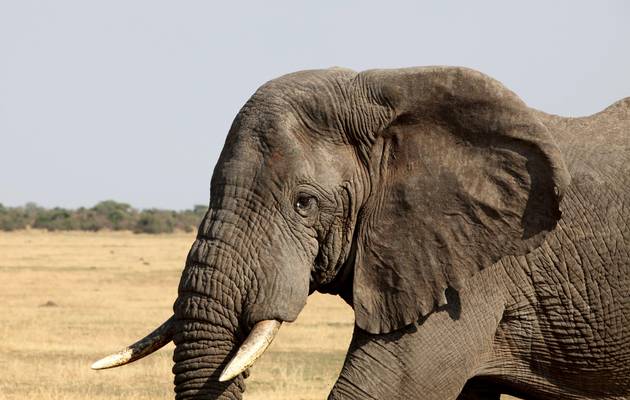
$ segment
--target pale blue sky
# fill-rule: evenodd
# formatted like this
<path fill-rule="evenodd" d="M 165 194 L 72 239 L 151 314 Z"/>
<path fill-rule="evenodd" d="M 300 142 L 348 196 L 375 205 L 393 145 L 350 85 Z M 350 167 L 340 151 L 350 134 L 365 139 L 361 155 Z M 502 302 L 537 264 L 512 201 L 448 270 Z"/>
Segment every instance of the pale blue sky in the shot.
<path fill-rule="evenodd" d="M 426 65 L 461 65 L 479 69 L 503 82 L 533 107 L 567 116 L 595 113 L 615 101 L 630 95 L 630 2 L 626 1 L 500 1 L 462 2 L 276 1 L 238 2 L 129 0 L 119 1 L 57 1 L 0 0 L 0 203 L 17 206 L 31 200 L 46 206 L 90 206 L 103 199 L 126 201 L 137 207 L 185 208 L 208 201 L 210 176 L 231 121 L 245 100 L 265 81 L 294 70 L 338 66 L 356 69 Z"/>

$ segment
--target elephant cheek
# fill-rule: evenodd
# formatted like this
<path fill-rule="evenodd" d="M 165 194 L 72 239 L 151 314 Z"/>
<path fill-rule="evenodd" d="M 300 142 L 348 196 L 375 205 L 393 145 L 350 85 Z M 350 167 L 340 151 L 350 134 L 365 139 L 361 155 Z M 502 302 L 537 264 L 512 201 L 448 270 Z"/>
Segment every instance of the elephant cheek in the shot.
<path fill-rule="evenodd" d="M 276 271 L 273 277 L 263 285 L 259 285 L 259 290 L 257 298 L 255 302 L 244 309 L 244 320 L 250 329 L 257 321 L 268 320 L 275 320 L 287 322 L 292 322 L 296 320 L 299 314 L 306 304 L 309 291 L 310 270 L 303 270 L 306 268 L 284 268 Z"/>
<path fill-rule="evenodd" d="M 297 243 L 287 226 L 278 225 L 270 226 L 265 239 L 257 249 L 254 274 L 256 279 L 252 284 L 247 303 L 243 305 L 243 320 L 249 329 L 257 322 L 265 320 L 275 320 L 287 322 L 294 322 L 305 305 L 308 297 L 313 261 L 317 253 L 317 243 Z"/>

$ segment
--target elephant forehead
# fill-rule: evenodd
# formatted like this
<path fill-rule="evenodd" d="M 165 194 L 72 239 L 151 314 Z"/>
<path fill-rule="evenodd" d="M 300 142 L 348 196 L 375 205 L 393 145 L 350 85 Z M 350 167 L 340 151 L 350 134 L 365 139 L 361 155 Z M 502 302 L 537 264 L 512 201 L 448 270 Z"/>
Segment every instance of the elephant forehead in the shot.
<path fill-rule="evenodd" d="M 338 145 L 321 139 L 308 133 L 296 132 L 291 132 L 276 138 L 265 149 L 262 168 L 272 173 L 279 179 L 289 181 L 294 180 L 311 179 L 324 186 L 328 181 L 337 183 L 352 172 L 353 153 L 351 147 L 344 145 Z"/>
<path fill-rule="evenodd" d="M 261 86 L 245 104 L 237 117 L 240 127 L 246 127 L 249 131 L 264 136 L 275 133 L 279 127 L 296 126 L 320 135 L 322 139 L 337 143 L 346 141 L 342 133 L 347 122 L 352 105 L 352 92 L 350 83 L 356 75 L 354 71 L 339 69 L 303 71 L 286 75 L 270 81 Z"/>
<path fill-rule="evenodd" d="M 233 134 L 232 140 L 227 141 L 213 178 L 213 185 L 226 184 L 268 189 L 279 186 L 285 188 L 294 184 L 312 181 L 324 186 L 334 186 L 350 176 L 354 169 L 353 162 L 355 158 L 351 146 L 339 145 L 323 140 L 307 130 L 289 123 L 278 123 L 271 129 L 253 129 L 249 127 Z"/>

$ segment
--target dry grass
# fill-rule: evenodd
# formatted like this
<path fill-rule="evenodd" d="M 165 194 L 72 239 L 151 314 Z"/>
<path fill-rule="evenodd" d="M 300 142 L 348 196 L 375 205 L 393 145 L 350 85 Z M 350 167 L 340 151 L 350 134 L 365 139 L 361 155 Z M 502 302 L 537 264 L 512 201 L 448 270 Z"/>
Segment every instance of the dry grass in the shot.
<path fill-rule="evenodd" d="M 48 233 L 35 231 L 0 233 L 0 364 L 3 370 L 0 374 L 0 400 L 29 399 L 51 400 L 66 399 L 120 399 L 135 400 L 172 398 L 171 345 L 144 360 L 127 367 L 97 372 L 89 370 L 90 362 L 144 335 L 170 316 L 182 265 L 194 236 L 187 234 L 151 236 L 126 233 Z M 330 296 L 314 295 L 296 323 L 284 326 L 271 348 L 255 366 L 247 383 L 246 399 L 322 399 L 326 397 L 340 369 L 352 329 L 352 311 L 339 300 Z"/>
<path fill-rule="evenodd" d="M 56 399 L 172 399 L 171 346 L 167 347 L 156 354 L 128 367 L 96 372 L 89 369 L 90 362 L 142 336 L 171 315 L 183 262 L 194 237 L 189 234 L 151 236 L 126 233 L 49 233 L 37 231 L 0 233 L 0 359 L 3 370 L 0 376 L 0 399 Z M 324 399 L 338 373 L 352 329 L 352 312 L 342 302 L 330 296 L 313 296 L 297 323 L 284 326 L 270 350 L 253 369 L 253 374 L 247 381 L 246 399 Z"/>

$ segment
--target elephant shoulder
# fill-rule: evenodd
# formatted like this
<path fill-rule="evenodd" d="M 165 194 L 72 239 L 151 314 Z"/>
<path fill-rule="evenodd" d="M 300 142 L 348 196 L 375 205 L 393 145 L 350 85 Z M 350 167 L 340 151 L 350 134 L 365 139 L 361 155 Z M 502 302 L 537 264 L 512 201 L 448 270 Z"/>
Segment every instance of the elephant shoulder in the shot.
<path fill-rule="evenodd" d="M 630 97 L 626 97 L 626 98 L 619 100 L 600 112 L 586 118 L 592 121 L 593 129 L 599 130 L 609 141 L 619 141 L 623 143 L 628 144 L 630 140 Z"/>
<path fill-rule="evenodd" d="M 600 114 L 605 115 L 610 118 L 611 116 L 621 121 L 625 121 L 630 123 L 630 96 L 617 101 L 599 113 L 593 115 L 596 116 Z"/>
<path fill-rule="evenodd" d="M 556 141 L 574 182 L 578 183 L 582 178 L 588 176 L 597 182 L 615 185 L 622 183 L 630 173 L 630 96 L 616 102 L 600 112 L 589 116 L 575 118 L 552 115 L 539 111 L 535 111 L 536 116 L 549 130 Z"/>

